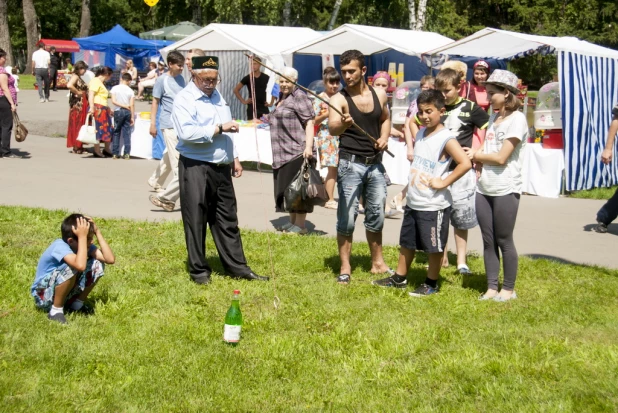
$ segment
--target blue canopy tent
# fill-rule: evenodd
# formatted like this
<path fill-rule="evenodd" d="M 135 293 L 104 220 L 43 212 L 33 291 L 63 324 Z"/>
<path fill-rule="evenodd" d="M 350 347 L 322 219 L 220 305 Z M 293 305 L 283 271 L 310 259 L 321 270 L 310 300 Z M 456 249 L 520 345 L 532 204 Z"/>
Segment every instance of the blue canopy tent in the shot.
<path fill-rule="evenodd" d="M 146 69 L 149 58 L 157 55 L 160 49 L 172 43 L 171 41 L 153 40 L 144 40 L 129 33 L 118 24 L 109 31 L 97 35 L 81 38 L 72 39 L 79 44 L 81 51 L 73 55 L 76 60 L 83 60 L 91 66 L 102 65 L 108 66 L 115 69 L 124 64 L 116 56 L 120 56 L 124 59 L 133 59 L 136 67 L 141 70 Z"/>

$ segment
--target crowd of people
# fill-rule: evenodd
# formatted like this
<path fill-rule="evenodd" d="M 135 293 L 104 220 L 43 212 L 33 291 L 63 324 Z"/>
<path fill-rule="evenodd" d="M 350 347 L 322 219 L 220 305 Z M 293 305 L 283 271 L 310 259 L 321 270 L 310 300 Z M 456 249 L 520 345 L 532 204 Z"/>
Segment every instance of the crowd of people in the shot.
<path fill-rule="evenodd" d="M 408 110 L 403 132 L 391 125 L 387 91 L 391 81 L 386 73 L 375 74 L 373 86 L 366 83 L 365 57 L 360 51 L 350 50 L 340 56 L 340 69 L 326 68 L 323 74 L 325 90 L 314 102 L 297 86 L 298 72 L 286 67 L 277 83 L 279 93 L 269 101 L 265 88 L 268 78 L 256 63 L 251 73 L 238 84 L 234 92 L 247 106 L 247 115 L 258 117 L 266 115 L 270 123 L 275 210 L 289 214 L 289 221 L 277 229 L 288 234 L 303 235 L 308 233 L 305 223 L 308 210 L 291 208 L 284 203 L 284 193 L 305 162 L 314 165 L 316 157 L 328 171 L 324 180 L 328 199 L 325 206 L 336 210 L 337 245 L 341 262 L 337 283 L 347 285 L 352 281 L 351 257 L 356 219 L 362 210 L 371 259 L 371 273 L 383 276 L 372 283 L 380 287 L 407 288 L 407 272 L 418 249 L 428 254 L 427 278 L 409 294 L 416 297 L 437 294 L 440 269 L 448 264 L 445 253 L 451 224 L 454 229 L 458 272 L 464 276 L 471 274 L 466 262 L 468 231 L 478 226 L 482 236 L 487 288 L 480 300 L 508 301 L 517 298 L 515 287 L 519 264 L 513 236 L 522 188 L 523 150 L 529 137 L 526 118 L 519 110 L 517 76 L 507 70 L 492 70 L 485 60 L 475 63 L 473 81 L 466 81 L 466 69 L 455 62 L 444 66 L 435 78 L 426 75 L 421 81 L 421 93 Z M 193 48 L 186 57 L 174 51 L 167 55 L 167 72 L 161 73 L 156 64 L 151 65 L 152 76 L 137 81 L 153 87 L 152 114 L 159 113 L 159 126 L 153 114 L 150 131 L 154 138 L 161 130 L 167 149 L 148 183 L 157 193 L 149 198 L 154 205 L 172 212 L 180 199 L 190 279 L 199 284 L 210 284 L 212 270 L 206 258 L 205 241 L 207 226 L 212 232 L 216 248 L 227 275 L 240 279 L 269 281 L 248 267 L 238 225 L 236 198 L 232 178 L 240 178 L 243 172 L 232 135 L 240 129 L 217 86 L 220 81 L 218 58 Z M 64 323 L 63 306 L 73 311 L 88 311 L 84 301 L 114 256 L 93 219 L 75 213 L 62 222 L 62 238 L 53 243 L 41 258 L 31 292 L 38 307 L 47 311 L 50 319 Z M 103 151 L 95 144 L 94 156 L 130 157 L 130 138 L 126 139 L 134 114 L 134 93 L 130 86 L 135 80 L 133 62 L 128 61 L 119 84 L 109 92 L 105 85 L 113 73 L 109 67 L 99 67 L 90 80 L 85 79 L 87 64 L 76 61 L 70 83 L 68 146 L 77 154 L 84 150 L 76 135 L 89 116 L 95 120 L 97 140 L 104 143 Z M 387 200 L 388 177 L 381 160 L 391 136 L 405 139 L 410 167 L 408 185 L 393 200 Z M 403 215 L 400 236 L 400 256 L 394 270 L 385 262 L 382 252 L 382 232 L 389 208 Z M 4 68 L 5 52 L 0 49 L 0 133 L 4 155 L 7 126 L 3 123 L 18 102 L 11 77 Z M 599 212 L 597 231 L 603 232 L 618 213 L 614 198 Z M 618 106 L 602 162 L 610 162 L 614 135 L 618 132 Z M 243 86 L 248 88 L 251 96 L 245 100 L 239 93 Z M 499 289 L 500 255 L 505 279 Z M 185 64 L 191 72 L 187 83 L 182 75 Z M 122 156 L 118 145 L 123 135 L 125 151 Z M 169 173 L 173 175 L 171 182 L 163 188 Z M 95 235 L 101 248 L 91 245 Z M 337 201 L 333 192 L 337 182 Z M 109 108 L 110 97 L 115 110 Z"/>

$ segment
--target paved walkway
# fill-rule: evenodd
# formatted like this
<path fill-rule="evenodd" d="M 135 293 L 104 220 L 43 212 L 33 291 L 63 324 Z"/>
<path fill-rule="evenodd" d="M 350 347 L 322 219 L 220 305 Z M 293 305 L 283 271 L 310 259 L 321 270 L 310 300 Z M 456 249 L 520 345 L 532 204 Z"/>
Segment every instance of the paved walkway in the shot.
<path fill-rule="evenodd" d="M 159 162 L 137 159 L 127 160 L 95 159 L 90 154 L 76 155 L 69 152 L 64 139 L 30 135 L 21 145 L 13 141 L 12 148 L 29 158 L 21 160 L 0 159 L 0 173 L 2 185 L 0 204 L 30 206 L 77 211 L 103 217 L 121 217 L 143 220 L 180 220 L 179 210 L 169 213 L 153 206 L 148 199 L 151 190 L 146 181 Z M 610 224 L 610 233 L 604 235 L 591 232 L 596 212 L 604 201 L 565 198 L 551 199 L 523 195 L 521 202 L 515 233 L 516 243 L 520 255 L 545 256 L 567 261 L 618 268 L 618 224 Z M 234 180 L 239 207 L 240 227 L 273 231 L 273 224 L 283 223 L 286 215 L 274 213 L 272 174 L 245 170 L 242 178 Z M 37 124 L 68 117 L 68 105 L 65 100 L 38 105 L 36 92 L 28 91 L 20 94 L 20 106 L 32 106 L 20 110 L 21 119 L 34 124 L 30 116 L 38 116 Z M 314 213 L 308 216 L 308 228 L 328 236 L 335 236 L 335 211 L 317 207 Z M 397 245 L 401 220 L 386 220 L 384 242 L 391 245 Z M 469 242 L 471 251 L 483 251 L 479 228 L 470 231 Z M 365 239 L 361 215 L 357 224 L 355 236 L 358 241 Z M 390 186 L 389 195 L 395 194 L 402 187 Z"/>

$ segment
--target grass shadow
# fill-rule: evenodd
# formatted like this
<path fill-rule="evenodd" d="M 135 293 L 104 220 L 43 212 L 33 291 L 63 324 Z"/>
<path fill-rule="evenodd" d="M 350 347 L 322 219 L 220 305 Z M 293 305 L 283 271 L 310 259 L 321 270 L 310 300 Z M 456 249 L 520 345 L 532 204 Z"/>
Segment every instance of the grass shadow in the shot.
<path fill-rule="evenodd" d="M 612 224 L 608 225 L 608 234 L 617 235 L 618 235 L 618 224 Z M 595 227 L 599 224 L 588 224 L 583 227 L 583 231 L 589 232 L 593 232 Z M 599 234 L 602 235 L 604 234 Z"/>
<path fill-rule="evenodd" d="M 549 255 L 541 254 L 525 254 L 520 256 L 529 258 L 533 260 L 540 260 L 551 261 L 560 264 L 564 264 L 580 268 L 592 268 L 596 270 L 600 271 L 607 275 L 618 276 L 618 270 L 602 267 L 597 265 L 585 264 L 575 262 L 559 257 Z"/>
<path fill-rule="evenodd" d="M 359 269 L 366 272 L 370 272 L 372 264 L 371 257 L 366 255 L 356 255 L 352 254 L 350 258 L 350 264 L 352 269 L 352 273 L 357 269 Z M 324 266 L 332 271 L 334 275 L 339 275 L 339 271 L 341 266 L 341 261 L 339 255 L 333 255 L 324 259 Z"/>

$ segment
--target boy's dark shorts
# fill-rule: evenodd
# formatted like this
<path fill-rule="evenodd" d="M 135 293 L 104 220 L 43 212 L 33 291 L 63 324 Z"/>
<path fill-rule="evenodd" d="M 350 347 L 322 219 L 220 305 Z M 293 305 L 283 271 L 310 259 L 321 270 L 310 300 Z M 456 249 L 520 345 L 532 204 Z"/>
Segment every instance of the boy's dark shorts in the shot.
<path fill-rule="evenodd" d="M 447 242 L 449 230 L 449 220 L 451 211 L 451 207 L 438 211 L 420 211 L 414 210 L 406 206 L 404 210 L 404 216 L 400 234 L 399 246 L 412 250 L 416 250 L 423 251 L 427 253 L 442 253 Z"/>

